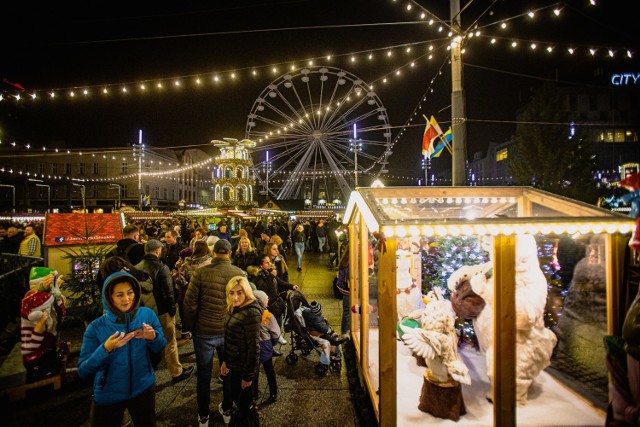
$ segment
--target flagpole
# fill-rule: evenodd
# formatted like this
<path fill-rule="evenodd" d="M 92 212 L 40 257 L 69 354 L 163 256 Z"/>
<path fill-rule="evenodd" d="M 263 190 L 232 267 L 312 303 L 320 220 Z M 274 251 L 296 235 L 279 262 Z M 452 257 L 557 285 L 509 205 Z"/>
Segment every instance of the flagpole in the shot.
<path fill-rule="evenodd" d="M 429 187 L 428 186 L 428 172 L 430 163 L 430 159 L 426 153 L 424 157 L 425 163 L 425 186 Z"/>
<path fill-rule="evenodd" d="M 461 37 L 460 0 L 450 0 L 450 4 L 451 26 L 454 33 L 454 40 L 451 45 L 452 94 L 452 142 L 453 149 L 452 156 L 452 186 L 465 186 L 466 176 L 465 166 L 466 162 L 466 121 L 465 102 L 462 76 Z"/>

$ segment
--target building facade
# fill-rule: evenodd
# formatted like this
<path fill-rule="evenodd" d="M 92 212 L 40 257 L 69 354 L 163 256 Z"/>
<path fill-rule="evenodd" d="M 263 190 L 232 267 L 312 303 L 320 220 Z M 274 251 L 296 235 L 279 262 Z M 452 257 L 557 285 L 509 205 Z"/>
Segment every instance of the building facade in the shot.
<path fill-rule="evenodd" d="M 180 201 L 189 206 L 207 206 L 212 199 L 211 180 L 213 168 L 211 156 L 199 149 L 176 150 L 136 146 L 130 149 L 120 150 L 73 150 L 57 149 L 32 152 L 31 147 L 5 147 L 0 150 L 0 211 L 35 212 L 55 211 L 64 212 L 85 208 L 90 211 L 98 209 L 109 212 L 122 206 L 131 206 L 139 209 L 172 211 L 177 209 Z M 16 207 L 12 206 L 14 193 Z"/>

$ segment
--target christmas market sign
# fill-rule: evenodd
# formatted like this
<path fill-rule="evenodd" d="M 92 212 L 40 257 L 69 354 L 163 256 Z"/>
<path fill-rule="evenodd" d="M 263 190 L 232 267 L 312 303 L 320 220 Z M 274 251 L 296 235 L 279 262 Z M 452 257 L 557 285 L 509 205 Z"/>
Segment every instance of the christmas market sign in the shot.
<path fill-rule="evenodd" d="M 121 216 L 117 214 L 93 214 L 71 213 L 63 213 L 59 214 L 47 214 L 45 222 L 43 242 L 44 246 L 56 246 L 75 245 L 87 243 L 99 244 L 102 243 L 115 243 L 122 238 L 122 223 Z"/>

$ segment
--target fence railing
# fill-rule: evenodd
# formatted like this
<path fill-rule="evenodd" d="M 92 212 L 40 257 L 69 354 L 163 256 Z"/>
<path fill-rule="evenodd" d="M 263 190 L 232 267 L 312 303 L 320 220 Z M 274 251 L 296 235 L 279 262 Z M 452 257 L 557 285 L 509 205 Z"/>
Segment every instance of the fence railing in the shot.
<path fill-rule="evenodd" d="M 43 265 L 43 258 L 39 257 L 30 257 L 7 253 L 0 253 L 0 330 L 4 330 L 9 323 L 16 322 L 19 326 L 20 307 L 22 299 L 29 288 L 29 274 L 32 266 L 39 266 Z"/>

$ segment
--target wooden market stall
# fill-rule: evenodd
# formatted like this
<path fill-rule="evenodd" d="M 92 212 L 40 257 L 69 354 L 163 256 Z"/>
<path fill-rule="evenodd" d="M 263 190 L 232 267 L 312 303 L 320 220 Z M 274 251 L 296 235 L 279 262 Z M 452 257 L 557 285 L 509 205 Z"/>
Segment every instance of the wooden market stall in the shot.
<path fill-rule="evenodd" d="M 62 213 L 60 214 L 46 214 L 43 238 L 43 256 L 45 260 L 45 265 L 56 270 L 61 274 L 73 274 L 76 267 L 74 260 L 68 257 L 69 253 L 77 253 L 86 243 L 100 247 L 104 247 L 105 251 L 113 247 L 122 237 L 122 229 L 126 223 L 123 214 L 94 214 L 72 213 Z M 96 272 L 101 260 L 97 259 L 95 264 Z"/>
<path fill-rule="evenodd" d="M 629 236 L 635 224 L 629 217 L 528 187 L 389 187 L 385 188 L 359 188 L 352 193 L 343 221 L 349 226 L 350 246 L 351 332 L 356 350 L 360 378 L 371 399 L 380 426 L 455 425 L 456 415 L 464 425 L 485 426 L 604 425 L 604 411 L 581 394 L 590 387 L 562 380 L 564 366 L 587 364 L 585 351 L 575 351 L 577 340 L 592 340 L 587 351 L 606 381 L 607 376 L 602 342 L 605 335 L 620 334 L 620 317 L 619 301 L 625 251 Z M 457 404 L 463 401 L 462 408 L 452 417 L 437 415 L 425 408 L 433 404 L 434 395 L 425 395 L 423 386 L 445 391 L 444 383 L 432 381 L 432 369 L 426 370 L 418 364 L 416 355 L 403 338 L 399 325 L 417 314 L 426 316 L 424 292 L 441 278 L 453 293 L 451 278 L 459 278 L 455 290 L 464 277 L 457 271 L 438 270 L 443 277 L 430 276 L 427 251 L 438 243 L 443 251 L 445 239 L 463 239 L 470 245 L 487 245 L 488 262 L 470 268 L 477 268 L 476 276 L 471 276 L 472 289 L 477 292 L 476 283 L 486 283 L 483 307 L 489 307 L 490 345 L 484 352 L 470 346 L 461 346 L 458 357 L 466 367 L 460 367 L 470 384 L 452 380 L 448 386 L 460 388 Z M 549 350 L 566 352 L 568 360 L 565 365 L 554 366 L 555 376 L 543 369 L 549 360 L 537 360 L 541 370 L 523 390 L 519 377 L 524 354 L 544 352 L 521 337 L 520 320 L 537 303 L 520 295 L 524 275 L 539 271 L 538 250 L 543 239 L 587 242 L 585 258 L 578 258 L 571 286 L 577 286 L 578 266 L 588 267 L 600 281 L 582 289 L 584 295 L 574 295 L 573 301 L 587 296 L 583 317 L 591 320 L 557 324 L 553 332 L 543 327 L 537 333 L 548 338 Z M 535 242 L 530 256 L 535 261 L 521 274 L 521 241 Z M 471 250 L 464 248 L 455 252 L 439 254 L 437 263 L 442 264 Z M 543 306 L 547 298 L 547 283 L 542 279 Z M 478 315 L 473 322 L 480 339 L 480 325 Z M 567 306 L 560 316 L 571 317 Z M 601 282 L 601 295 L 594 294 Z M 426 328 L 424 316 L 420 328 Z"/>

